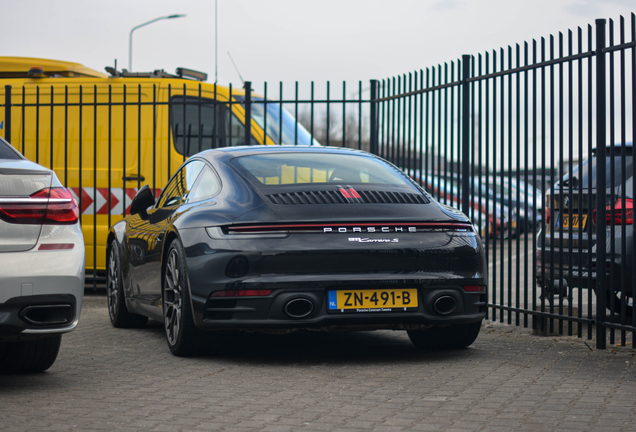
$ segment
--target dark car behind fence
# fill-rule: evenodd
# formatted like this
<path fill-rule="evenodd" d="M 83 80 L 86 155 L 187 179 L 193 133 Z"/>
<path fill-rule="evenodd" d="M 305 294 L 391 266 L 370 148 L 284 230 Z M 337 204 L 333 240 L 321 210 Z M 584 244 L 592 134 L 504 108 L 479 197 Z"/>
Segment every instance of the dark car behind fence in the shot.
<path fill-rule="evenodd" d="M 500 49 L 421 70 L 348 88 L 344 82 L 337 95 L 329 82 L 318 91 L 313 82 L 301 92 L 297 82 L 292 89 L 264 84 L 258 91 L 263 97 L 252 97 L 252 83 L 245 82 L 245 95 L 230 100 L 244 108 L 243 136 L 251 135 L 251 121 L 258 121 L 263 130 L 284 119 L 266 106 L 289 110 L 321 144 L 365 149 L 389 160 L 426 187 L 439 201 L 457 207 L 469 214 L 484 237 L 489 266 L 489 319 L 529 327 L 541 332 L 575 335 L 592 339 L 595 333 L 597 348 L 605 348 L 608 332 L 610 343 L 628 344 L 636 329 L 636 306 L 633 301 L 633 282 L 636 278 L 633 230 L 633 207 L 632 146 L 636 113 L 636 20 L 633 13 L 628 29 L 622 16 L 617 24 L 600 19 L 585 28 Z M 113 118 L 110 108 L 116 103 L 88 97 L 79 105 L 94 111 L 95 125 L 100 121 L 110 131 L 116 121 L 129 122 L 123 128 L 137 128 L 141 140 L 142 105 L 151 108 L 142 115 L 155 116 L 160 105 L 184 104 L 181 132 L 173 118 L 167 136 L 193 148 L 201 148 L 206 129 L 199 110 L 197 124 L 186 124 L 185 105 L 202 107 L 201 97 L 170 98 L 168 102 L 143 101 L 117 102 L 133 117 Z M 11 141 L 12 116 L 24 117 L 31 109 L 37 112 L 36 128 L 79 107 L 63 96 L 24 103 L 23 88 L 5 87 L 3 133 Z M 54 134 L 52 125 L 48 137 L 36 130 L 39 147 L 67 147 L 67 133 Z M 298 144 L 299 127 L 284 141 L 282 131 L 273 143 Z M 111 146 L 109 141 L 107 212 L 111 223 L 110 156 Z M 156 189 L 154 170 L 152 179 L 137 179 L 137 187 L 147 184 Z M 97 133 L 85 137 L 84 147 L 96 146 Z M 139 142 L 123 140 L 123 151 Z M 231 135 L 226 145 L 242 144 Z M 13 145 L 24 152 L 24 142 L 13 141 Z M 504 220 L 509 224 L 506 230 L 495 227 Z M 219 143 L 213 139 L 202 147 L 215 147 Z M 168 157 L 168 173 L 177 170 Z M 157 163 L 152 170 L 167 169 Z M 87 183 L 97 189 L 96 181 Z"/>

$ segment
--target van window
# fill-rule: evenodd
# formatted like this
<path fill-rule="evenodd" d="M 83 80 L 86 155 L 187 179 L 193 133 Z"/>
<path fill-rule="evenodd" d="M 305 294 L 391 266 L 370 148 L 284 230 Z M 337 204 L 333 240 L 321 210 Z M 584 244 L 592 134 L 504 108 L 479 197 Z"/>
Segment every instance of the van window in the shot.
<path fill-rule="evenodd" d="M 226 105 L 210 99 L 191 97 L 176 96 L 171 99 L 170 112 L 170 122 L 175 148 L 178 153 L 189 157 L 202 151 L 220 147 L 244 145 L 245 128 L 243 123 L 230 111 Z M 253 138 L 252 145 L 257 143 Z"/>
<path fill-rule="evenodd" d="M 170 121 L 175 149 L 179 154 L 189 156 L 208 149 L 225 146 L 222 125 L 226 107 L 212 100 L 202 98 L 200 104 L 198 98 L 191 97 L 185 98 L 176 96 L 171 99 L 170 114 Z"/>
<path fill-rule="evenodd" d="M 264 98 L 252 97 L 251 112 L 252 118 L 262 129 L 266 129 L 267 136 L 276 144 L 291 145 L 320 145 L 317 140 L 313 139 L 310 133 L 285 109 L 278 103 L 271 102 L 265 103 Z M 244 108 L 244 96 L 235 96 L 235 100 L 239 101 Z"/>

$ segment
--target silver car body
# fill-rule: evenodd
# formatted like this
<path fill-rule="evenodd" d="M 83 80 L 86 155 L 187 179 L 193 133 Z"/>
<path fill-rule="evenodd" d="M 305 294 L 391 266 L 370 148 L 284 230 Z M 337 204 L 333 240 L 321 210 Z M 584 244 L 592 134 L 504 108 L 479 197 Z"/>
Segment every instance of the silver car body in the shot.
<path fill-rule="evenodd" d="M 37 192 L 51 188 L 63 188 L 53 171 L 25 159 L 17 152 L 18 159 L 0 158 L 0 341 L 23 340 L 31 336 L 65 333 L 74 329 L 79 321 L 84 289 L 84 243 L 79 221 L 70 224 L 40 223 L 12 223 L 2 209 L 12 208 L 33 203 L 46 205 L 48 210 L 56 198 L 37 198 Z M 72 299 L 72 308 L 64 320 L 48 318 L 45 309 L 48 303 L 56 304 L 61 302 L 58 298 Z M 30 318 L 24 311 L 28 307 L 37 309 L 34 316 L 41 317 L 42 322 Z M 10 146 L 3 139 L 0 145 Z"/>

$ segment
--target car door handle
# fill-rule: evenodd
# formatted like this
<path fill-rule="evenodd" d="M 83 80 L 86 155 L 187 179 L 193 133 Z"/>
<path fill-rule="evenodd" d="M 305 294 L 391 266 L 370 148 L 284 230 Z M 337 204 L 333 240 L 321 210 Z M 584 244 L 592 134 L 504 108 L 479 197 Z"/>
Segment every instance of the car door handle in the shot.
<path fill-rule="evenodd" d="M 124 182 L 125 181 L 145 181 L 145 177 L 142 175 L 136 175 L 138 176 L 132 175 L 127 175 L 123 177 Z"/>

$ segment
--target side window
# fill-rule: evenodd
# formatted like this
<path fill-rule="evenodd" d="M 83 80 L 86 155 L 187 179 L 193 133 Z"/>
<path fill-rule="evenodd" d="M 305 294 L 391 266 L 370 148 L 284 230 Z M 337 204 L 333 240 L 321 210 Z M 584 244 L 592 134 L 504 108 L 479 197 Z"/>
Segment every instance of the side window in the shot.
<path fill-rule="evenodd" d="M 226 106 L 210 99 L 191 97 L 176 96 L 171 99 L 170 112 L 170 122 L 175 149 L 180 154 L 188 157 L 205 150 L 225 146 L 226 141 L 224 119 L 227 111 Z"/>
<path fill-rule="evenodd" d="M 158 207 L 160 208 L 180 205 L 186 202 L 188 195 L 201 171 L 205 165 L 204 162 L 196 160 L 186 164 L 185 166 L 181 168 L 168 184 L 161 197 Z"/>
<path fill-rule="evenodd" d="M 20 156 L 17 151 L 14 150 L 5 140 L 0 138 L 0 159 L 14 159 L 18 160 L 21 159 Z"/>
<path fill-rule="evenodd" d="M 201 173 L 196 184 L 188 196 L 188 203 L 200 201 L 213 197 L 220 191 L 221 187 L 220 181 L 212 169 L 206 166 Z"/>

